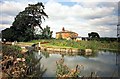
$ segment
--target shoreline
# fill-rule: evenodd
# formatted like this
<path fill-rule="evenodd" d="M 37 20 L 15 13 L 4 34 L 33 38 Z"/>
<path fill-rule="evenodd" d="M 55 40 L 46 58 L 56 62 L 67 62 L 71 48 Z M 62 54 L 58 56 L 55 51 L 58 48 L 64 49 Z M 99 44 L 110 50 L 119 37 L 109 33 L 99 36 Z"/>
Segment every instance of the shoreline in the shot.
<path fill-rule="evenodd" d="M 44 46 L 43 44 L 41 45 L 39 46 L 41 47 L 37 46 L 36 49 L 39 50 L 50 52 L 55 52 L 64 53 L 62 54 L 67 53 L 69 54 L 70 53 L 78 53 L 82 55 L 92 55 L 93 51 L 92 49 L 83 49 L 85 50 L 82 49 L 69 47 L 65 47 L 55 46 Z"/>
<path fill-rule="evenodd" d="M 69 45 L 70 46 L 64 45 L 52 45 L 51 41 L 52 42 L 54 41 L 55 42 L 59 42 L 59 40 L 54 40 L 50 41 L 52 40 L 48 41 L 50 40 L 45 40 L 43 43 L 43 40 L 39 41 L 39 40 L 33 43 L 34 42 L 19 42 L 13 45 L 15 45 L 20 46 L 23 50 L 23 46 L 25 48 L 26 47 L 30 47 L 34 45 L 35 45 L 35 48 L 36 46 L 38 50 L 39 44 L 40 41 L 40 46 L 42 50 L 49 51 L 51 51 L 56 52 L 54 51 L 59 52 L 69 52 L 72 53 L 72 52 L 76 53 L 74 52 L 78 53 L 85 52 L 86 48 L 88 50 L 89 48 L 91 52 L 92 50 L 92 52 L 98 50 L 114 51 L 117 51 L 115 52 L 120 51 L 119 49 L 115 49 L 113 48 L 107 47 L 108 45 L 106 43 L 102 44 L 107 46 L 103 48 L 101 48 L 103 47 L 99 45 L 99 43 L 96 45 L 97 44 L 93 45 L 94 42 L 92 41 L 89 42 L 91 43 L 86 43 L 90 41 L 82 41 L 84 42 L 81 41 L 83 45 L 90 45 L 88 47 L 84 47 L 81 45 L 80 47 L 74 46 L 76 47 L 72 47 Z M 61 43 L 65 41 L 67 43 L 70 41 L 63 40 L 59 43 Z M 72 43 L 74 43 L 73 41 Z M 11 44 L 12 46 L 12 43 Z M 80 48 L 81 47 L 83 48 Z"/>

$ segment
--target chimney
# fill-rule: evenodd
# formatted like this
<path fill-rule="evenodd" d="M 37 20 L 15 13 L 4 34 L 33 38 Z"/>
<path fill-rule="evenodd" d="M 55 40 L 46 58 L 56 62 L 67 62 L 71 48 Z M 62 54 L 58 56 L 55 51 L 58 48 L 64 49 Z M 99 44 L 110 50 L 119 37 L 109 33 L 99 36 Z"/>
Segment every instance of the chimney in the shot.
<path fill-rule="evenodd" d="M 62 31 L 65 31 L 64 27 L 63 26 Z"/>

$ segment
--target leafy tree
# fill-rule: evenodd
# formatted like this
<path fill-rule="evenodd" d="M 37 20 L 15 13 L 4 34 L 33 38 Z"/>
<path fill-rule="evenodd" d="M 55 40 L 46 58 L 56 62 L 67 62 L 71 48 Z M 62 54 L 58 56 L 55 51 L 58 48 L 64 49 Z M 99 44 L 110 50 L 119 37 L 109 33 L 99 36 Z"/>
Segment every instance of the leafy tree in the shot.
<path fill-rule="evenodd" d="M 48 39 L 52 38 L 52 35 L 53 31 L 50 31 L 50 27 L 46 26 L 43 30 L 42 33 L 38 31 L 42 31 L 41 30 L 37 31 L 38 33 L 33 37 L 36 39 Z"/>
<path fill-rule="evenodd" d="M 88 33 L 89 38 L 92 39 L 99 39 L 100 37 L 98 33 L 96 32 L 90 32 L 92 33 Z"/>
<path fill-rule="evenodd" d="M 2 38 L 5 38 L 7 42 L 8 41 L 13 41 L 14 39 L 14 31 L 13 33 L 14 29 L 10 28 L 12 29 L 7 28 L 4 30 L 2 30 Z"/>
<path fill-rule="evenodd" d="M 45 9 L 43 4 L 42 3 L 38 3 L 36 4 L 29 4 L 28 7 L 26 7 L 24 11 L 20 12 L 16 17 L 14 23 L 13 21 L 13 26 L 17 27 L 16 26 L 16 24 L 18 24 L 19 23 L 22 27 L 22 25 L 26 25 L 27 23 L 27 26 L 32 28 L 36 26 L 36 25 L 40 25 L 38 26 L 42 29 L 41 25 L 42 21 L 43 18 L 45 21 L 45 17 L 49 17 L 48 16 L 44 11 L 44 9 Z M 22 21 L 23 20 L 25 21 Z M 18 27 L 19 29 L 19 26 Z"/>
<path fill-rule="evenodd" d="M 44 38 L 48 39 L 52 37 L 52 35 L 53 31 L 50 31 L 50 26 L 49 28 L 47 24 L 46 28 L 43 29 L 43 33 L 42 34 L 43 38 Z"/>
<path fill-rule="evenodd" d="M 38 3 L 36 4 L 29 4 L 28 7 L 26 7 L 24 11 L 20 12 L 15 18 L 15 20 L 10 28 L 3 30 L 2 33 L 3 38 L 7 39 L 5 40 L 14 41 L 14 40 L 21 41 L 27 41 L 32 40 L 34 39 L 36 34 L 35 33 L 34 31 L 36 30 L 34 29 L 36 26 L 40 26 L 39 27 L 43 32 L 43 27 L 42 29 L 41 24 L 43 19 L 44 21 L 46 16 L 48 19 L 48 15 L 44 12 L 44 8 L 45 10 L 43 3 Z"/>

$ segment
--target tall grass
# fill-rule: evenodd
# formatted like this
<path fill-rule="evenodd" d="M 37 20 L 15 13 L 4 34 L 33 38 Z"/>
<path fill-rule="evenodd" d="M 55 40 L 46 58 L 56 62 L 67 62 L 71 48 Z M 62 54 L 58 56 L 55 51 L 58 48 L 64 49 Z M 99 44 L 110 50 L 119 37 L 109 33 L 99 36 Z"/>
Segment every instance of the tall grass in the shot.
<path fill-rule="evenodd" d="M 69 40 L 57 39 L 48 39 L 50 40 L 45 39 L 43 40 L 35 40 L 31 41 L 32 43 L 45 42 L 50 42 L 47 44 L 45 44 L 49 46 L 50 45 L 55 46 L 68 47 L 74 48 L 85 49 L 90 49 L 94 50 L 103 49 L 116 50 L 118 49 L 118 42 L 114 42 L 100 41 L 93 40 L 89 41 L 83 41 L 77 42 L 73 40 Z"/>

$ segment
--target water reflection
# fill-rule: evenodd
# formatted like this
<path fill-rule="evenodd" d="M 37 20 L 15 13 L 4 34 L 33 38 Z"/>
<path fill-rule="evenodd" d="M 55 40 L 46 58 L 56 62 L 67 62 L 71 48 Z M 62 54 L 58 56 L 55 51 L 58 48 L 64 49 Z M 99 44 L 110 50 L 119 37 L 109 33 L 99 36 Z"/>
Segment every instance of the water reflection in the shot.
<path fill-rule="evenodd" d="M 84 66 L 84 71 L 82 68 L 81 72 L 81 76 L 89 76 L 91 72 L 97 72 L 95 73 L 99 76 L 106 77 L 118 76 L 117 70 L 118 70 L 116 63 L 116 54 L 115 52 L 107 51 L 99 51 L 96 53 L 95 53 L 91 56 L 86 56 L 78 54 L 69 54 L 57 53 L 59 52 L 53 53 L 49 52 L 49 53 L 44 51 L 40 52 L 39 50 L 39 53 L 36 52 L 35 54 L 39 57 L 39 55 L 37 54 L 42 54 L 40 55 L 44 58 L 41 59 L 41 63 L 44 64 L 45 68 L 47 68 L 47 70 L 44 75 L 46 77 L 55 77 L 56 73 L 55 75 L 56 71 L 56 61 L 62 59 L 60 58 L 64 58 L 65 62 L 64 63 L 70 68 L 76 68 L 74 67 L 78 64 L 80 64 Z"/>
<path fill-rule="evenodd" d="M 41 52 L 42 51 L 38 50 L 38 55 L 42 56 L 41 55 Z"/>
<path fill-rule="evenodd" d="M 61 57 L 67 56 L 71 57 L 76 56 L 84 56 L 86 58 L 95 57 L 99 54 L 95 52 L 90 55 L 84 55 L 80 53 L 70 53 L 58 52 L 54 52 L 48 51 L 50 52 L 46 51 L 42 51 L 38 50 L 38 54 L 40 54 L 40 51 L 44 57 L 49 58 L 51 54 L 54 54 L 61 55 Z M 36 52 L 37 52 L 37 51 L 36 50 Z"/>

